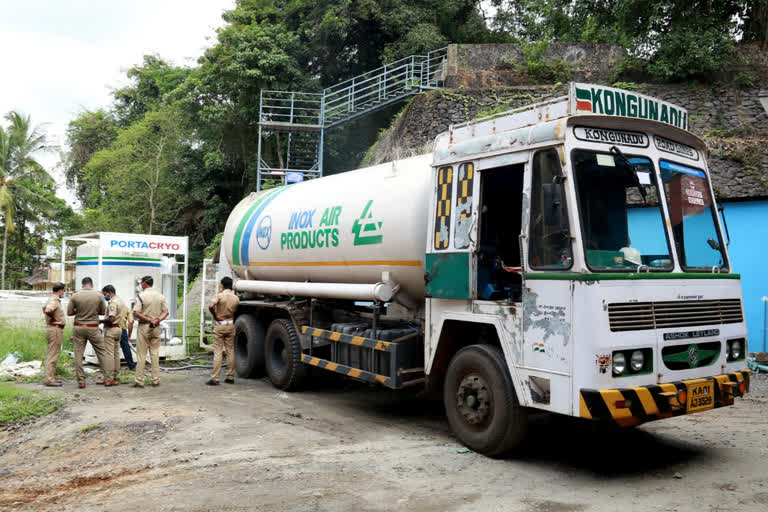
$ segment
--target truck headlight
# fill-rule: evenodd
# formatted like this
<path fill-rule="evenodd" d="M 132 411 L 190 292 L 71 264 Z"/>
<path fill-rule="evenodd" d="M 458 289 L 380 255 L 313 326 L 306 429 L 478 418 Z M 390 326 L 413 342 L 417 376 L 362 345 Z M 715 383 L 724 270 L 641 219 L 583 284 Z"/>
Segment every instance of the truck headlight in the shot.
<path fill-rule="evenodd" d="M 741 359 L 744 353 L 744 339 L 735 339 L 727 341 L 727 358 L 729 361 L 733 361 Z"/>
<path fill-rule="evenodd" d="M 612 368 L 614 375 L 620 375 L 624 373 L 626 369 L 626 358 L 622 352 L 617 352 L 613 354 L 612 363 Z"/>
<path fill-rule="evenodd" d="M 632 349 L 616 351 L 612 354 L 612 372 L 614 377 L 627 377 L 651 373 L 653 369 L 652 354 L 652 349 L 648 348 L 640 348 L 636 349 Z"/>

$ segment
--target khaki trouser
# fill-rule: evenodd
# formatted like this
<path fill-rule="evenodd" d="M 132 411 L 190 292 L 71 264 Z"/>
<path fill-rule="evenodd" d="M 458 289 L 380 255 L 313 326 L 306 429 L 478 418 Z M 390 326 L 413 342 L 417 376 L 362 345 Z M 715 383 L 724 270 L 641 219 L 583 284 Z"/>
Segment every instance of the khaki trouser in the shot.
<path fill-rule="evenodd" d="M 227 379 L 234 379 L 235 364 L 234 349 L 234 338 L 235 330 L 234 325 L 230 324 L 224 325 L 215 325 L 213 328 L 214 348 L 213 371 L 211 376 L 211 380 L 218 382 L 222 366 L 222 351 L 226 351 L 227 363 Z"/>
<path fill-rule="evenodd" d="M 49 325 L 46 329 L 47 348 L 47 352 L 45 364 L 45 378 L 44 383 L 53 383 L 55 380 L 55 372 L 58 359 L 62 347 L 63 329 L 54 325 Z"/>
<path fill-rule="evenodd" d="M 151 328 L 149 324 L 139 324 L 138 328 L 137 345 L 137 364 L 135 372 L 135 382 L 141 386 L 144 386 L 144 374 L 147 352 L 149 350 L 151 365 L 152 384 L 159 384 L 160 371 L 159 360 L 159 349 L 161 341 L 161 327 Z"/>
<path fill-rule="evenodd" d="M 75 358 L 75 369 L 78 383 L 86 384 L 86 375 L 83 369 L 83 360 L 86 344 L 90 342 L 96 354 L 103 374 L 105 379 L 112 374 L 112 365 L 113 361 L 107 357 L 104 345 L 104 338 L 100 329 L 96 327 L 91 327 L 75 326 L 73 330 L 73 339 Z"/>
<path fill-rule="evenodd" d="M 105 380 L 118 381 L 120 370 L 120 363 L 121 359 L 120 354 L 120 340 L 122 333 L 122 329 L 118 326 L 105 329 L 104 334 L 104 339 L 105 349 L 107 353 L 107 357 L 113 362 L 112 371 L 111 375 L 105 375 Z"/>

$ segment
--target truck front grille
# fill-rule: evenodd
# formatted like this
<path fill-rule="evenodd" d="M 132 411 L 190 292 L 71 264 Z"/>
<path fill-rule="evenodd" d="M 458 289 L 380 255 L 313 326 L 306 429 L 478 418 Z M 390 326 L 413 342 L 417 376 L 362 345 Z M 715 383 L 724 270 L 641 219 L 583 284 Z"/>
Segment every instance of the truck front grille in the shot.
<path fill-rule="evenodd" d="M 718 359 L 721 353 L 721 343 L 718 341 L 711 342 L 695 343 L 669 346 L 662 348 L 662 359 L 666 367 L 671 370 L 683 370 L 706 366 L 710 365 Z"/>
<path fill-rule="evenodd" d="M 719 324 L 738 323 L 743 321 L 741 299 L 731 299 L 688 301 L 632 302 L 608 304 L 610 330 L 614 332 L 708 325 Z"/>

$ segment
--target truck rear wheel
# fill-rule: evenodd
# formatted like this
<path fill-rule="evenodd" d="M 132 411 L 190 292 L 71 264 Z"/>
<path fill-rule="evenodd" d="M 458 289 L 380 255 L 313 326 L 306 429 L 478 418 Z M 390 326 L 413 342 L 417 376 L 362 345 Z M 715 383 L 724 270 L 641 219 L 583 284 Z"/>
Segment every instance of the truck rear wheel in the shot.
<path fill-rule="evenodd" d="M 290 320 L 276 319 L 270 325 L 266 333 L 265 352 L 265 358 L 267 374 L 275 387 L 287 391 L 297 389 L 306 375 L 306 366 L 301 361 L 301 355 L 302 351 L 299 337 Z"/>
<path fill-rule="evenodd" d="M 261 377 L 264 373 L 264 350 L 265 328 L 262 322 L 251 315 L 245 314 L 239 316 L 235 322 L 235 369 L 238 377 L 244 378 Z"/>
<path fill-rule="evenodd" d="M 488 345 L 472 345 L 459 350 L 451 360 L 446 375 L 444 386 L 444 402 L 447 418 L 452 430 L 461 442 L 474 451 L 491 457 L 501 456 L 518 446 L 524 437 L 527 427 L 527 414 L 519 404 L 502 352 L 499 348 Z"/>

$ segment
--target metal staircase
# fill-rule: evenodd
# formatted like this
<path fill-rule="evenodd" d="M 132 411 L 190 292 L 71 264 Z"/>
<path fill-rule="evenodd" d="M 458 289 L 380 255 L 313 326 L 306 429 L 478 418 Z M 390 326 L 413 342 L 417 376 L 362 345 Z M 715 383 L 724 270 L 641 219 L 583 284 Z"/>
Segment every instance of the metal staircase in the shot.
<path fill-rule="evenodd" d="M 318 93 L 262 90 L 260 100 L 258 155 L 258 191 L 264 187 L 313 179 L 323 175 L 323 144 L 326 130 L 386 107 L 425 90 L 442 88 L 446 72 L 447 47 L 421 55 L 413 55 L 337 84 Z"/>

